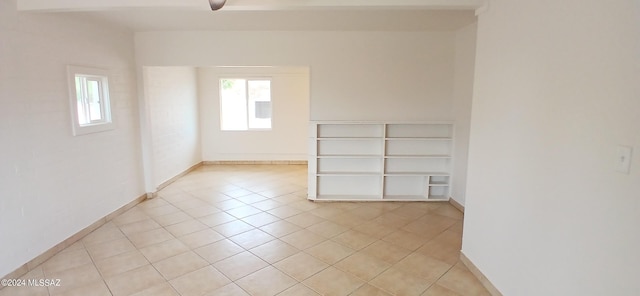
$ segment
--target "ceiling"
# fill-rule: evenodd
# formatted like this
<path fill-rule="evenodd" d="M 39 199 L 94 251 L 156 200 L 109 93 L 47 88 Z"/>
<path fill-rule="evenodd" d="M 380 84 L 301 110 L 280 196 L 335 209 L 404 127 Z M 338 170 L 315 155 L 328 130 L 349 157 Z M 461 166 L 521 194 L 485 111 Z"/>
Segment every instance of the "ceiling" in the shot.
<path fill-rule="evenodd" d="M 99 20 L 124 26 L 134 31 L 195 30 L 280 30 L 315 31 L 319 30 L 364 31 L 413 31 L 454 30 L 477 21 L 474 12 L 484 4 L 486 0 L 229 0 L 221 10 L 211 11 L 207 0 L 17 0 L 19 11 L 58 13 Z"/>

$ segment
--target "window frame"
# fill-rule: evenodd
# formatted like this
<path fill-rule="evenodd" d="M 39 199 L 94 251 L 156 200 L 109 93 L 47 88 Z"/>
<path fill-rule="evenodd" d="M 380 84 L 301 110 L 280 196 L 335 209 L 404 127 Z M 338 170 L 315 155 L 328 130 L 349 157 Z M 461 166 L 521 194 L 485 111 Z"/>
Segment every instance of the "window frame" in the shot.
<path fill-rule="evenodd" d="M 219 105 L 220 127 L 220 131 L 225 132 L 235 132 L 258 131 L 271 131 L 273 127 L 273 77 L 267 76 L 222 76 L 218 78 L 219 94 Z M 246 119 L 246 129 L 223 129 L 223 112 L 222 85 L 223 80 L 244 80 L 245 91 Z M 266 128 L 259 128 L 251 127 L 250 122 L 251 122 L 250 117 L 251 117 L 250 110 L 252 110 L 250 105 L 249 90 L 249 81 L 269 81 L 269 95 L 271 106 L 270 127 Z"/>
<path fill-rule="evenodd" d="M 72 131 L 74 136 L 76 136 L 112 130 L 115 128 L 113 120 L 112 105 L 109 92 L 108 71 L 104 69 L 80 66 L 67 66 L 71 120 L 72 120 Z M 86 98 L 78 98 L 76 77 L 84 78 L 85 83 L 82 88 L 86 90 L 86 81 L 95 81 L 99 82 L 98 86 L 100 98 L 98 102 L 100 107 L 101 120 L 96 120 L 83 124 L 80 123 L 79 110 L 81 107 L 88 116 L 90 111 Z"/>

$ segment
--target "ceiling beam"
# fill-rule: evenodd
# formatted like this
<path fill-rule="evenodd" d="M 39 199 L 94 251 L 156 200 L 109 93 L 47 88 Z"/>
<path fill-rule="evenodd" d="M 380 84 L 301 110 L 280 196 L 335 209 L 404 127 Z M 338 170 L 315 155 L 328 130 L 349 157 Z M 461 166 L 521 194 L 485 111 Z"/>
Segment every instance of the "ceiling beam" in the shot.
<path fill-rule="evenodd" d="M 486 0 L 228 0 L 222 10 L 237 11 L 294 10 L 350 9 L 399 9 L 464 10 L 474 10 L 482 6 Z M 210 10 L 208 0 L 17 0 L 18 11 L 41 11 L 45 12 L 64 11 L 94 11 L 140 9 L 171 9 L 194 10 Z"/>

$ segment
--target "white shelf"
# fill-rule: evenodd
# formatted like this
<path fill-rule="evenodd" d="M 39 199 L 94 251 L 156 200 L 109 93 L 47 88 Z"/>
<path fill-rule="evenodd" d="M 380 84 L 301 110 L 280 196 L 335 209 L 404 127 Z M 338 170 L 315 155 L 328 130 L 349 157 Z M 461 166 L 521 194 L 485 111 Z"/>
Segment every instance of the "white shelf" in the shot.
<path fill-rule="evenodd" d="M 447 122 L 313 122 L 310 126 L 309 199 L 333 201 L 361 201 L 365 200 L 380 201 L 421 201 L 448 200 L 451 177 L 453 142 L 453 123 Z"/>

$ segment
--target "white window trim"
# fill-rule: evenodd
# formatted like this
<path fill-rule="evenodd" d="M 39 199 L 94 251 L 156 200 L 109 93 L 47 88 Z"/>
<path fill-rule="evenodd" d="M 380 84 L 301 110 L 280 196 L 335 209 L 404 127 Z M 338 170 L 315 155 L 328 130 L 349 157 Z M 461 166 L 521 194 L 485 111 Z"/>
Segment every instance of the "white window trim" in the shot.
<path fill-rule="evenodd" d="M 112 130 L 116 127 L 113 122 L 112 105 L 109 94 L 108 71 L 103 69 L 89 67 L 75 66 L 67 66 L 68 81 L 70 105 L 70 110 L 72 122 L 72 127 L 73 135 L 76 136 Z M 102 81 L 102 95 L 105 120 L 104 121 L 93 124 L 80 125 L 78 115 L 78 101 L 76 93 L 76 75 L 94 76 Z"/>

